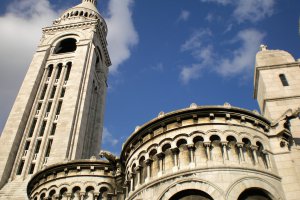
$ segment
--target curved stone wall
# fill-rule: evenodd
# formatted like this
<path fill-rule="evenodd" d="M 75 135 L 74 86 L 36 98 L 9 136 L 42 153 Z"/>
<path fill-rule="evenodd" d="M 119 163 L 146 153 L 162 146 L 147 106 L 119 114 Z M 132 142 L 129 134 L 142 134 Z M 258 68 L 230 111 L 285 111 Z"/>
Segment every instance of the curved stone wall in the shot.
<path fill-rule="evenodd" d="M 113 198 L 115 195 L 116 186 L 115 181 L 115 172 L 111 165 L 106 161 L 86 160 L 81 160 L 77 161 L 71 161 L 66 163 L 62 163 L 51 166 L 37 173 L 30 181 L 27 189 L 28 197 L 33 200 L 45 199 L 78 200 L 82 200 L 106 199 Z"/>
<path fill-rule="evenodd" d="M 253 181 L 258 179 L 265 180 L 269 185 L 268 187 L 263 184 L 257 184 L 257 188 L 273 193 L 268 189 L 273 187 L 280 188 L 280 180 L 276 174 L 276 168 L 272 165 L 273 159 L 269 151 L 270 147 L 268 136 L 270 127 L 270 122 L 263 118 L 257 113 L 225 105 L 225 106 L 192 107 L 188 109 L 181 110 L 166 114 L 160 113 L 159 117 L 142 126 L 137 128 L 124 145 L 121 157 L 121 159 L 125 164 L 125 183 L 127 187 L 127 199 L 152 199 L 157 196 L 157 200 L 164 199 L 169 199 L 172 195 L 167 189 L 170 185 L 175 184 L 175 191 L 180 191 L 181 186 L 187 189 L 197 189 L 207 191 L 207 188 L 211 188 L 211 193 L 207 193 L 214 199 L 234 199 L 229 191 L 232 184 L 237 181 L 244 178 L 248 178 Z M 268 196 L 277 196 L 281 193 L 277 193 Z M 185 184 L 180 183 L 181 180 L 186 180 Z"/>

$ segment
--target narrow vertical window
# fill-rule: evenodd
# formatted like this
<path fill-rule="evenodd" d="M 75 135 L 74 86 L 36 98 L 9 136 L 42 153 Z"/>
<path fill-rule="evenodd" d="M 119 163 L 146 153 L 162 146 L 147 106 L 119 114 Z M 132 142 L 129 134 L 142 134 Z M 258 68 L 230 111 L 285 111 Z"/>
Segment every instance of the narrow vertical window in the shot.
<path fill-rule="evenodd" d="M 38 103 L 37 108 L 37 110 L 40 110 L 42 106 L 42 103 Z"/>
<path fill-rule="evenodd" d="M 48 102 L 47 108 L 46 112 L 49 113 L 51 111 L 52 103 L 53 102 Z"/>
<path fill-rule="evenodd" d="M 53 86 L 50 97 L 50 99 L 53 99 L 54 98 L 57 86 Z"/>
<path fill-rule="evenodd" d="M 59 115 L 61 110 L 62 105 L 62 101 L 59 101 L 56 112 L 56 115 Z"/>
<path fill-rule="evenodd" d="M 46 152 L 45 157 L 49 157 L 51 150 L 53 140 L 51 138 L 48 142 L 47 148 Z"/>
<path fill-rule="evenodd" d="M 46 84 L 45 84 L 42 91 L 40 98 L 40 100 L 43 100 L 45 96 L 47 89 L 48 85 Z"/>
<path fill-rule="evenodd" d="M 58 66 L 58 70 L 56 75 L 56 79 L 59 79 L 61 74 L 62 68 L 62 64 L 59 64 Z"/>
<path fill-rule="evenodd" d="M 41 140 L 37 140 L 37 144 L 36 145 L 34 153 L 35 151 L 35 154 L 39 153 L 40 146 L 41 144 Z"/>
<path fill-rule="evenodd" d="M 63 98 L 65 94 L 65 90 L 67 89 L 63 88 L 62 88 L 60 97 Z"/>
<path fill-rule="evenodd" d="M 37 120 L 38 119 L 34 118 L 29 131 L 29 137 L 33 137 L 32 136 L 34 132 L 37 121 Z"/>
<path fill-rule="evenodd" d="M 44 134 L 45 129 L 47 122 L 48 121 L 43 121 L 39 134 L 39 136 L 43 136 Z"/>
<path fill-rule="evenodd" d="M 29 170 L 29 174 L 33 174 L 35 166 L 35 165 L 36 164 L 32 163 Z"/>
<path fill-rule="evenodd" d="M 23 156 L 26 156 L 30 145 L 30 141 L 26 141 L 24 149 L 24 153 Z"/>
<path fill-rule="evenodd" d="M 285 75 L 286 74 L 280 74 L 279 76 L 283 86 L 289 86 L 289 84 Z"/>
<path fill-rule="evenodd" d="M 47 77 L 50 78 L 52 74 L 53 70 L 53 65 L 49 65 L 48 69 L 48 73 Z"/>
<path fill-rule="evenodd" d="M 57 124 L 55 123 L 53 123 L 51 130 L 50 135 L 55 135 L 56 128 Z"/>
<path fill-rule="evenodd" d="M 17 175 L 21 175 L 24 165 L 24 162 L 26 161 L 22 160 L 21 161 L 18 168 L 17 173 Z"/>
<path fill-rule="evenodd" d="M 68 63 L 67 66 L 67 71 L 65 77 L 65 81 L 68 81 L 70 75 L 71 67 L 71 63 Z"/>

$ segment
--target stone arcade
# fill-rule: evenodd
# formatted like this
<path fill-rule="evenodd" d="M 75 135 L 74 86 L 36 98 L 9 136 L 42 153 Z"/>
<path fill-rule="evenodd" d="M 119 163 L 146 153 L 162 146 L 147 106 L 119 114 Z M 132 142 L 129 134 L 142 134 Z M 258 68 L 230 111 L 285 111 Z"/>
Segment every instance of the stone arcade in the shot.
<path fill-rule="evenodd" d="M 29 199 L 94 200 L 98 199 L 117 200 L 186 200 L 190 199 L 211 200 L 248 200 L 252 199 L 263 200 L 298 200 L 300 195 L 300 125 L 298 117 L 300 112 L 300 63 L 287 52 L 279 50 L 269 50 L 263 44 L 256 56 L 254 87 L 254 96 L 258 101 L 262 114 L 231 106 L 228 102 L 220 106 L 199 106 L 193 103 L 187 108 L 167 113 L 160 112 L 158 117 L 135 129 L 124 145 L 120 157 L 104 151 L 100 151 L 100 157 L 105 157 L 107 161 L 97 159 L 95 155 L 99 154 L 103 125 L 103 114 L 107 83 L 108 68 L 111 64 L 107 49 L 107 27 L 105 21 L 96 8 L 97 0 L 82 0 L 82 3 L 64 12 L 59 19 L 55 20 L 52 26 L 43 29 L 43 35 L 0 138 L 0 199 L 24 200 Z"/>

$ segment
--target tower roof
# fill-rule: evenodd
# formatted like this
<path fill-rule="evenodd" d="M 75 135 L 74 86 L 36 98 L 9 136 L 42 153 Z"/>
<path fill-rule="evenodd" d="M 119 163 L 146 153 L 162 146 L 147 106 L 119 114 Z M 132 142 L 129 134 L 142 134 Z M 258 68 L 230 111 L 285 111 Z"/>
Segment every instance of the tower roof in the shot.
<path fill-rule="evenodd" d="M 288 63 L 292 63 L 296 61 L 295 60 L 293 56 L 289 53 L 285 51 L 281 50 L 269 50 L 266 45 L 262 45 L 260 46 L 260 50 L 256 55 L 256 67 L 266 66 L 277 65 Z"/>

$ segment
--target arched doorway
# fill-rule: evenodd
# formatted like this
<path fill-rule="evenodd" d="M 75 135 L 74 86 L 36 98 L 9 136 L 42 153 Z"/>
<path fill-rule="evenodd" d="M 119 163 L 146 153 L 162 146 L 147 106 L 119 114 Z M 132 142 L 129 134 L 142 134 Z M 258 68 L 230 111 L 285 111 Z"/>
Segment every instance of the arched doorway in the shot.
<path fill-rule="evenodd" d="M 268 194 L 269 193 L 261 189 L 257 188 L 249 188 L 242 192 L 238 198 L 238 200 L 272 200 Z"/>
<path fill-rule="evenodd" d="M 169 200 L 214 200 L 208 194 L 199 190 L 189 189 L 191 190 L 187 190 L 181 191 L 172 196 Z"/>

